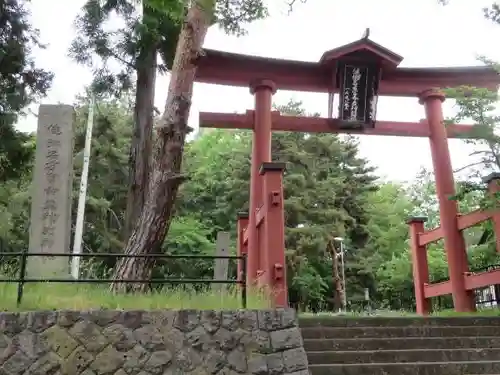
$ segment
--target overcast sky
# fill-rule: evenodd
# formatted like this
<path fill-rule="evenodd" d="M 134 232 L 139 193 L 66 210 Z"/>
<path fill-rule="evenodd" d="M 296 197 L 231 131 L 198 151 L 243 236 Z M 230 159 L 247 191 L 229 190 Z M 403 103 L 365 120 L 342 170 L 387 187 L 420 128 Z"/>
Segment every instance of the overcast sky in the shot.
<path fill-rule="evenodd" d="M 481 9 L 492 0 L 452 0 L 451 5 L 444 7 L 437 4 L 437 0 L 308 0 L 306 4 L 298 4 L 294 12 L 289 16 L 281 0 L 272 0 L 271 18 L 248 26 L 248 35 L 240 38 L 228 36 L 216 28 L 210 29 L 205 45 L 209 48 L 270 57 L 312 61 L 317 61 L 324 51 L 359 39 L 367 26 L 371 29 L 370 39 L 405 57 L 401 66 L 410 67 L 437 66 L 457 66 L 478 65 L 476 55 L 484 55 L 500 61 L 500 51 L 498 44 L 500 29 L 483 18 Z M 82 4 L 83 0 L 32 0 L 33 22 L 40 29 L 42 41 L 48 44 L 48 48 L 36 54 L 37 63 L 55 73 L 55 81 L 49 96 L 42 103 L 72 103 L 75 97 L 91 80 L 90 72 L 74 63 L 67 56 L 68 47 L 75 34 L 73 22 Z M 431 168 L 428 139 L 365 136 L 361 140 L 361 153 L 377 167 L 379 175 L 395 180 L 407 180 L 413 178 L 421 166 Z M 198 111 L 229 112 L 242 112 L 253 107 L 252 99 L 248 89 L 196 84 L 193 105 L 190 117 L 191 126 L 198 128 Z M 416 98 L 380 98 L 377 116 L 378 120 L 417 121 L 423 117 L 423 109 Z M 273 97 L 276 104 L 286 103 L 290 98 L 303 101 L 308 112 L 319 112 L 326 117 L 327 110 L 327 95 L 280 91 Z M 459 141 L 450 141 L 454 168 L 467 164 L 469 149 Z M 163 109 L 167 89 L 168 77 L 161 77 L 156 84 L 156 106 Z M 19 121 L 19 129 L 29 131 L 36 130 L 36 117 L 30 116 Z M 447 104 L 446 111 L 450 115 L 453 107 Z"/>

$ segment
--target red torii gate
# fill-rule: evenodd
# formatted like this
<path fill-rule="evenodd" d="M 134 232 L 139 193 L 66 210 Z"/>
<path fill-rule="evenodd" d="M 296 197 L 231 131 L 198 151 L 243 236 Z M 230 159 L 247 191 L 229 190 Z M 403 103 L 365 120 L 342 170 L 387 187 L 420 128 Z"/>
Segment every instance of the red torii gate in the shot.
<path fill-rule="evenodd" d="M 274 306 L 288 306 L 286 278 L 283 190 L 282 176 L 286 165 L 271 162 L 271 131 L 288 131 L 342 133 L 415 137 L 429 137 L 440 209 L 441 230 L 450 269 L 451 289 L 456 311 L 469 311 L 474 309 L 473 298 L 463 282 L 463 275 L 467 270 L 465 246 L 457 219 L 457 203 L 447 198 L 455 193 L 453 175 L 447 138 L 460 136 L 469 133 L 473 125 L 443 125 L 442 105 L 445 96 L 438 89 L 466 85 L 496 90 L 499 79 L 497 73 L 489 67 L 422 68 L 398 68 L 403 58 L 369 39 L 368 31 L 362 39 L 326 52 L 318 62 L 308 62 L 266 58 L 206 49 L 205 54 L 197 63 L 196 78 L 198 82 L 248 87 L 255 100 L 255 109 L 242 114 L 200 112 L 200 127 L 253 129 L 251 180 L 249 213 L 241 213 L 238 218 L 238 253 L 247 255 L 247 285 L 263 285 L 270 288 Z M 272 109 L 272 97 L 277 89 L 329 93 L 329 118 L 295 116 L 283 116 Z M 426 119 L 419 122 L 399 122 L 379 121 L 375 119 L 377 98 L 381 96 L 417 97 L 425 109 Z M 332 118 L 333 99 L 336 93 L 340 94 L 339 118 Z M 411 232 L 423 231 L 423 227 L 414 227 Z M 415 281 L 423 279 L 416 273 Z M 420 296 L 416 287 L 417 301 Z"/>
<path fill-rule="evenodd" d="M 488 286 L 500 284 L 500 269 L 492 269 L 477 273 L 469 272 L 467 256 L 457 252 L 450 254 L 446 244 L 447 235 L 451 230 L 454 237 L 455 245 L 465 248 L 462 231 L 488 220 L 492 220 L 493 228 L 496 238 L 496 250 L 500 253 L 500 212 L 495 208 L 488 210 L 478 210 L 464 214 L 458 213 L 455 206 L 456 215 L 452 223 L 453 226 L 450 231 L 450 220 L 443 222 L 443 215 L 441 211 L 441 226 L 426 231 L 423 224 L 427 221 L 427 217 L 413 217 L 408 220 L 410 227 L 410 242 L 412 253 L 413 272 L 417 313 L 421 315 L 427 315 L 431 310 L 430 298 L 452 294 L 456 311 L 475 311 L 473 290 Z M 441 239 L 444 239 L 448 258 L 449 280 L 434 283 L 430 283 L 427 257 L 426 246 Z M 500 192 L 500 173 L 492 173 L 482 179 L 493 196 Z M 462 296 L 472 305 L 465 305 L 465 308 L 459 309 L 456 302 L 456 295 Z"/>

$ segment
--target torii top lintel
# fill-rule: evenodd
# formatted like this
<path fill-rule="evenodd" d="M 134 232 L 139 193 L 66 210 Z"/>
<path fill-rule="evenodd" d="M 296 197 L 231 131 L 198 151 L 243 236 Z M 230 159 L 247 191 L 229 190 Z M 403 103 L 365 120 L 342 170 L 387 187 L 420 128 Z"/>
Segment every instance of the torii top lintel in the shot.
<path fill-rule="evenodd" d="M 248 87 L 250 83 L 260 79 L 272 80 L 278 89 L 297 91 L 322 92 L 338 92 L 338 88 L 335 84 L 335 78 L 337 67 L 339 61 L 353 61 L 379 64 L 382 70 L 378 95 L 393 96 L 417 96 L 425 90 L 436 88 L 446 88 L 466 85 L 493 90 L 497 90 L 500 80 L 498 73 L 492 67 L 484 66 L 436 68 L 403 68 L 399 67 L 403 57 L 368 39 L 368 29 L 364 37 L 356 41 L 326 52 L 322 56 L 318 62 L 310 62 L 270 58 L 240 54 L 208 49 L 204 50 L 205 54 L 198 60 L 197 65 L 196 81 L 200 82 L 244 87 Z"/>

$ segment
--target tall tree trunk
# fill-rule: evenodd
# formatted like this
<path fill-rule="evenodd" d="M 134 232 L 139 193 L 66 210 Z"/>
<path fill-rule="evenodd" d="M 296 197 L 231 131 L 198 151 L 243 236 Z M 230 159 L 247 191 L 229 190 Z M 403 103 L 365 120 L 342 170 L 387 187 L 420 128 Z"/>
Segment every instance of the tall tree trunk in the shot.
<path fill-rule="evenodd" d="M 191 130 L 187 124 L 191 103 L 196 70 L 195 62 L 202 52 L 202 46 L 212 18 L 212 8 L 208 9 L 196 1 L 188 11 L 180 35 L 173 65 L 165 109 L 158 127 L 154 145 L 149 191 L 143 209 L 127 243 L 125 254 L 135 255 L 152 253 L 161 246 L 169 227 L 174 204 L 179 186 L 184 181 L 184 177 L 181 173 L 181 166 L 186 135 Z M 154 262 L 138 258 L 123 258 L 118 261 L 113 274 L 113 280 L 126 279 L 150 279 Z M 128 284 L 116 282 L 111 285 L 111 290 L 116 292 L 141 291 L 146 290 L 146 284 Z"/>
<path fill-rule="evenodd" d="M 141 50 L 136 62 L 136 71 L 137 77 L 134 116 L 134 130 L 131 143 L 129 157 L 129 183 L 127 200 L 126 217 L 124 229 L 124 240 L 128 239 L 143 209 L 148 191 L 149 178 L 150 174 L 153 126 L 154 115 L 153 117 L 155 90 L 155 86 L 157 66 L 157 47 L 153 41 L 149 40 L 141 40 Z M 143 6 L 143 12 L 147 12 L 147 7 Z"/>

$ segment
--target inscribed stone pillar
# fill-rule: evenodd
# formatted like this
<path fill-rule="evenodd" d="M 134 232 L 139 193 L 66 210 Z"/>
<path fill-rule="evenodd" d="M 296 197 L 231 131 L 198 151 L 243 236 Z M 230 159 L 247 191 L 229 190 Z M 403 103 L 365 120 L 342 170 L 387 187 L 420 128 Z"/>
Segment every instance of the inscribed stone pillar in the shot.
<path fill-rule="evenodd" d="M 230 234 L 227 232 L 218 232 L 217 235 L 216 252 L 216 256 L 229 256 Z M 228 275 L 229 259 L 215 259 L 214 270 L 214 280 L 228 280 Z M 220 292 L 227 289 L 227 284 L 214 284 L 213 289 Z"/>
<path fill-rule="evenodd" d="M 29 252 L 61 253 L 70 252 L 71 204 L 74 134 L 74 108 L 69 105 L 40 105 L 36 141 L 36 154 L 32 190 L 32 195 Z M 37 257 L 28 257 L 27 270 L 27 277 L 38 278 L 69 277 L 69 257 L 35 256 Z"/>

